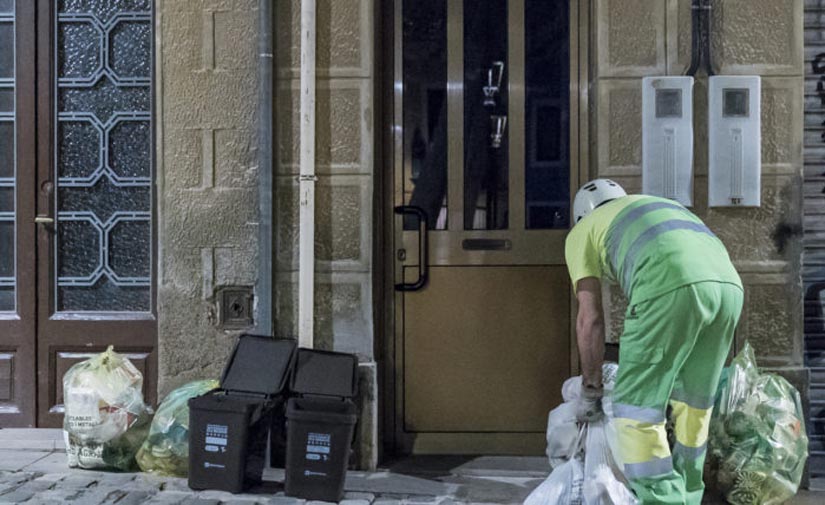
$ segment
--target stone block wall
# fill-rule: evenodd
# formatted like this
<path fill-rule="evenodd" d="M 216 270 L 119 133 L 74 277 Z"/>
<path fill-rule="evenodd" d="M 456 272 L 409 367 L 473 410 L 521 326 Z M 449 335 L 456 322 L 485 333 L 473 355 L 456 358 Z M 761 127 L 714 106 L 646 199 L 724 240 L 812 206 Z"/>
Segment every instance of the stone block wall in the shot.
<path fill-rule="evenodd" d="M 698 78 L 694 89 L 694 205 L 693 209 L 725 243 L 746 286 L 745 310 L 737 333 L 737 347 L 747 338 L 753 344 L 763 365 L 778 367 L 800 367 L 803 363 L 803 318 L 801 273 L 803 96 L 804 68 L 803 36 L 803 0 L 715 0 L 712 21 L 712 56 L 717 74 L 762 76 L 762 207 L 755 209 L 707 208 L 707 78 Z M 641 133 L 641 77 L 657 75 L 682 75 L 689 65 L 691 37 L 691 0 L 595 0 L 593 13 L 594 45 L 591 117 L 594 150 L 592 175 L 613 178 L 632 192 L 641 191 L 642 138 Z M 625 305 L 622 295 L 615 290 L 605 295 L 611 310 L 609 325 L 611 340 L 619 338 Z"/>
<path fill-rule="evenodd" d="M 188 380 L 219 377 L 237 333 L 218 329 L 217 293 L 225 286 L 253 287 L 257 278 L 258 193 L 256 116 L 258 107 L 257 42 L 257 0 L 156 0 L 156 56 L 157 177 L 159 274 L 158 287 L 159 327 L 159 398 Z"/>
<path fill-rule="evenodd" d="M 319 178 L 316 188 L 316 251 L 315 344 L 317 348 L 355 353 L 365 362 L 373 361 L 372 278 L 373 152 L 374 42 L 375 32 L 373 0 L 317 0 L 316 107 L 316 171 Z M 276 5 L 276 163 L 276 313 L 277 332 L 283 336 L 296 336 L 298 324 L 298 207 L 300 76 L 300 2 L 278 1 Z"/>

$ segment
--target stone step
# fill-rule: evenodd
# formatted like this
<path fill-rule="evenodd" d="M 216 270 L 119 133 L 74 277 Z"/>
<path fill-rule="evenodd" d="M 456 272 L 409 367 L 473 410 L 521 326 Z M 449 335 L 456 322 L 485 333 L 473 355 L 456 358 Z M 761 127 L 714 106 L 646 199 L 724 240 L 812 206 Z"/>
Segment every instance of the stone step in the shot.
<path fill-rule="evenodd" d="M 810 379 L 811 383 L 825 383 L 825 368 L 821 367 L 810 367 Z"/>

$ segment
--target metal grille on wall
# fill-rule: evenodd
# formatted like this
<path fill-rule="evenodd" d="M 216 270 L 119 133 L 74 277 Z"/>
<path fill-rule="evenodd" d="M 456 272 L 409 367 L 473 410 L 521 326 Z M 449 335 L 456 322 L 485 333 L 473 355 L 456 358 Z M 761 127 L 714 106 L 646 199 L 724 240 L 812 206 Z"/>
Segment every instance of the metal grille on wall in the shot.
<path fill-rule="evenodd" d="M 58 5 L 56 44 L 57 79 L 56 177 L 57 239 L 54 244 L 57 277 L 56 308 L 63 312 L 147 312 L 151 310 L 152 219 L 152 119 L 151 115 L 152 39 L 151 0 L 62 0 Z"/>
<path fill-rule="evenodd" d="M 15 139 L 15 42 L 14 0 L 0 0 L 0 311 L 13 311 L 16 305 L 15 300 L 15 188 L 16 166 Z"/>

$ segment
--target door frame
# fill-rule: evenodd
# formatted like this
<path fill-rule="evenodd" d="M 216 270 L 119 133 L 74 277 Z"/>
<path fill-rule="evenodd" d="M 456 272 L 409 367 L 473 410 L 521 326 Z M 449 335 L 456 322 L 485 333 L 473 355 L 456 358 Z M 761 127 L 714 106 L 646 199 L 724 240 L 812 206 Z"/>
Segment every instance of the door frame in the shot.
<path fill-rule="evenodd" d="M 403 364 L 397 360 L 397 326 L 403 317 L 396 312 L 395 271 L 395 216 L 392 210 L 395 199 L 394 171 L 401 155 L 398 151 L 397 130 L 395 111 L 401 101 L 395 94 L 395 76 L 400 70 L 402 59 L 395 49 L 400 46 L 401 22 L 396 10 L 402 0 L 384 0 L 377 2 L 374 14 L 376 22 L 375 50 L 378 88 L 375 101 L 375 118 L 380 127 L 375 130 L 375 143 L 381 147 L 375 151 L 375 172 L 374 251 L 374 319 L 375 329 L 374 350 L 379 366 L 379 460 L 395 455 L 401 447 L 396 427 L 399 421 L 396 409 L 399 376 L 403 371 Z M 592 0 L 570 0 L 570 38 L 570 160 L 572 165 L 570 183 L 570 204 L 579 185 L 590 178 L 590 155 L 589 102 Z M 579 368 L 574 321 L 577 310 L 575 297 L 571 289 L 570 294 L 570 308 L 571 370 L 577 373 Z"/>
<path fill-rule="evenodd" d="M 12 403 L 0 406 L 2 425 L 35 427 L 37 418 L 36 403 L 37 396 L 36 363 L 36 263 L 34 254 L 23 254 L 24 250 L 33 251 L 35 246 L 34 207 L 32 203 L 35 195 L 34 171 L 36 159 L 35 126 L 36 97 L 34 93 L 19 91 L 34 89 L 36 77 L 35 54 L 35 3 L 18 0 L 15 4 L 14 16 L 15 72 L 14 94 L 15 136 L 13 143 L 15 154 L 15 182 L 14 191 L 15 227 L 14 231 L 15 241 L 15 311 L 0 314 L 4 335 L 11 337 L 0 342 L 0 353 L 10 355 L 3 358 L 9 361 L 11 373 L 9 377 Z"/>

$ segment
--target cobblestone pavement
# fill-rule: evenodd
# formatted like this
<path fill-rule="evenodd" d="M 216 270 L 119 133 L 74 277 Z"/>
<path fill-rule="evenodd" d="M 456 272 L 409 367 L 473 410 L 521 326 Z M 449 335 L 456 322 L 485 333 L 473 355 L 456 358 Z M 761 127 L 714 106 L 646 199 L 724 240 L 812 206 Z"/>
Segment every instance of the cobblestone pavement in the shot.
<path fill-rule="evenodd" d="M 311 502 L 284 496 L 282 483 L 284 478 L 284 470 L 268 469 L 264 475 L 265 483 L 247 493 L 235 495 L 220 491 L 194 491 L 188 488 L 186 479 L 160 477 L 143 473 L 111 473 L 67 468 L 66 456 L 58 436 L 59 430 L 37 430 L 39 438 L 35 440 L 10 435 L 11 430 L 0 430 L 0 504 L 17 503 L 50 505 L 66 503 L 96 505 L 112 504 L 125 505 L 149 504 L 168 505 L 241 505 L 263 504 L 284 505 L 319 505 L 323 502 Z M 427 504 L 440 505 L 494 503 L 503 504 L 519 504 L 547 476 L 546 458 L 450 457 L 418 457 L 393 464 L 377 472 L 348 472 L 344 505 L 384 505 Z M 789 503 L 796 505 L 825 504 L 825 492 L 803 491 Z M 51 438 L 39 436 L 46 431 L 52 431 Z M 715 503 L 708 497 L 707 503 Z"/>

